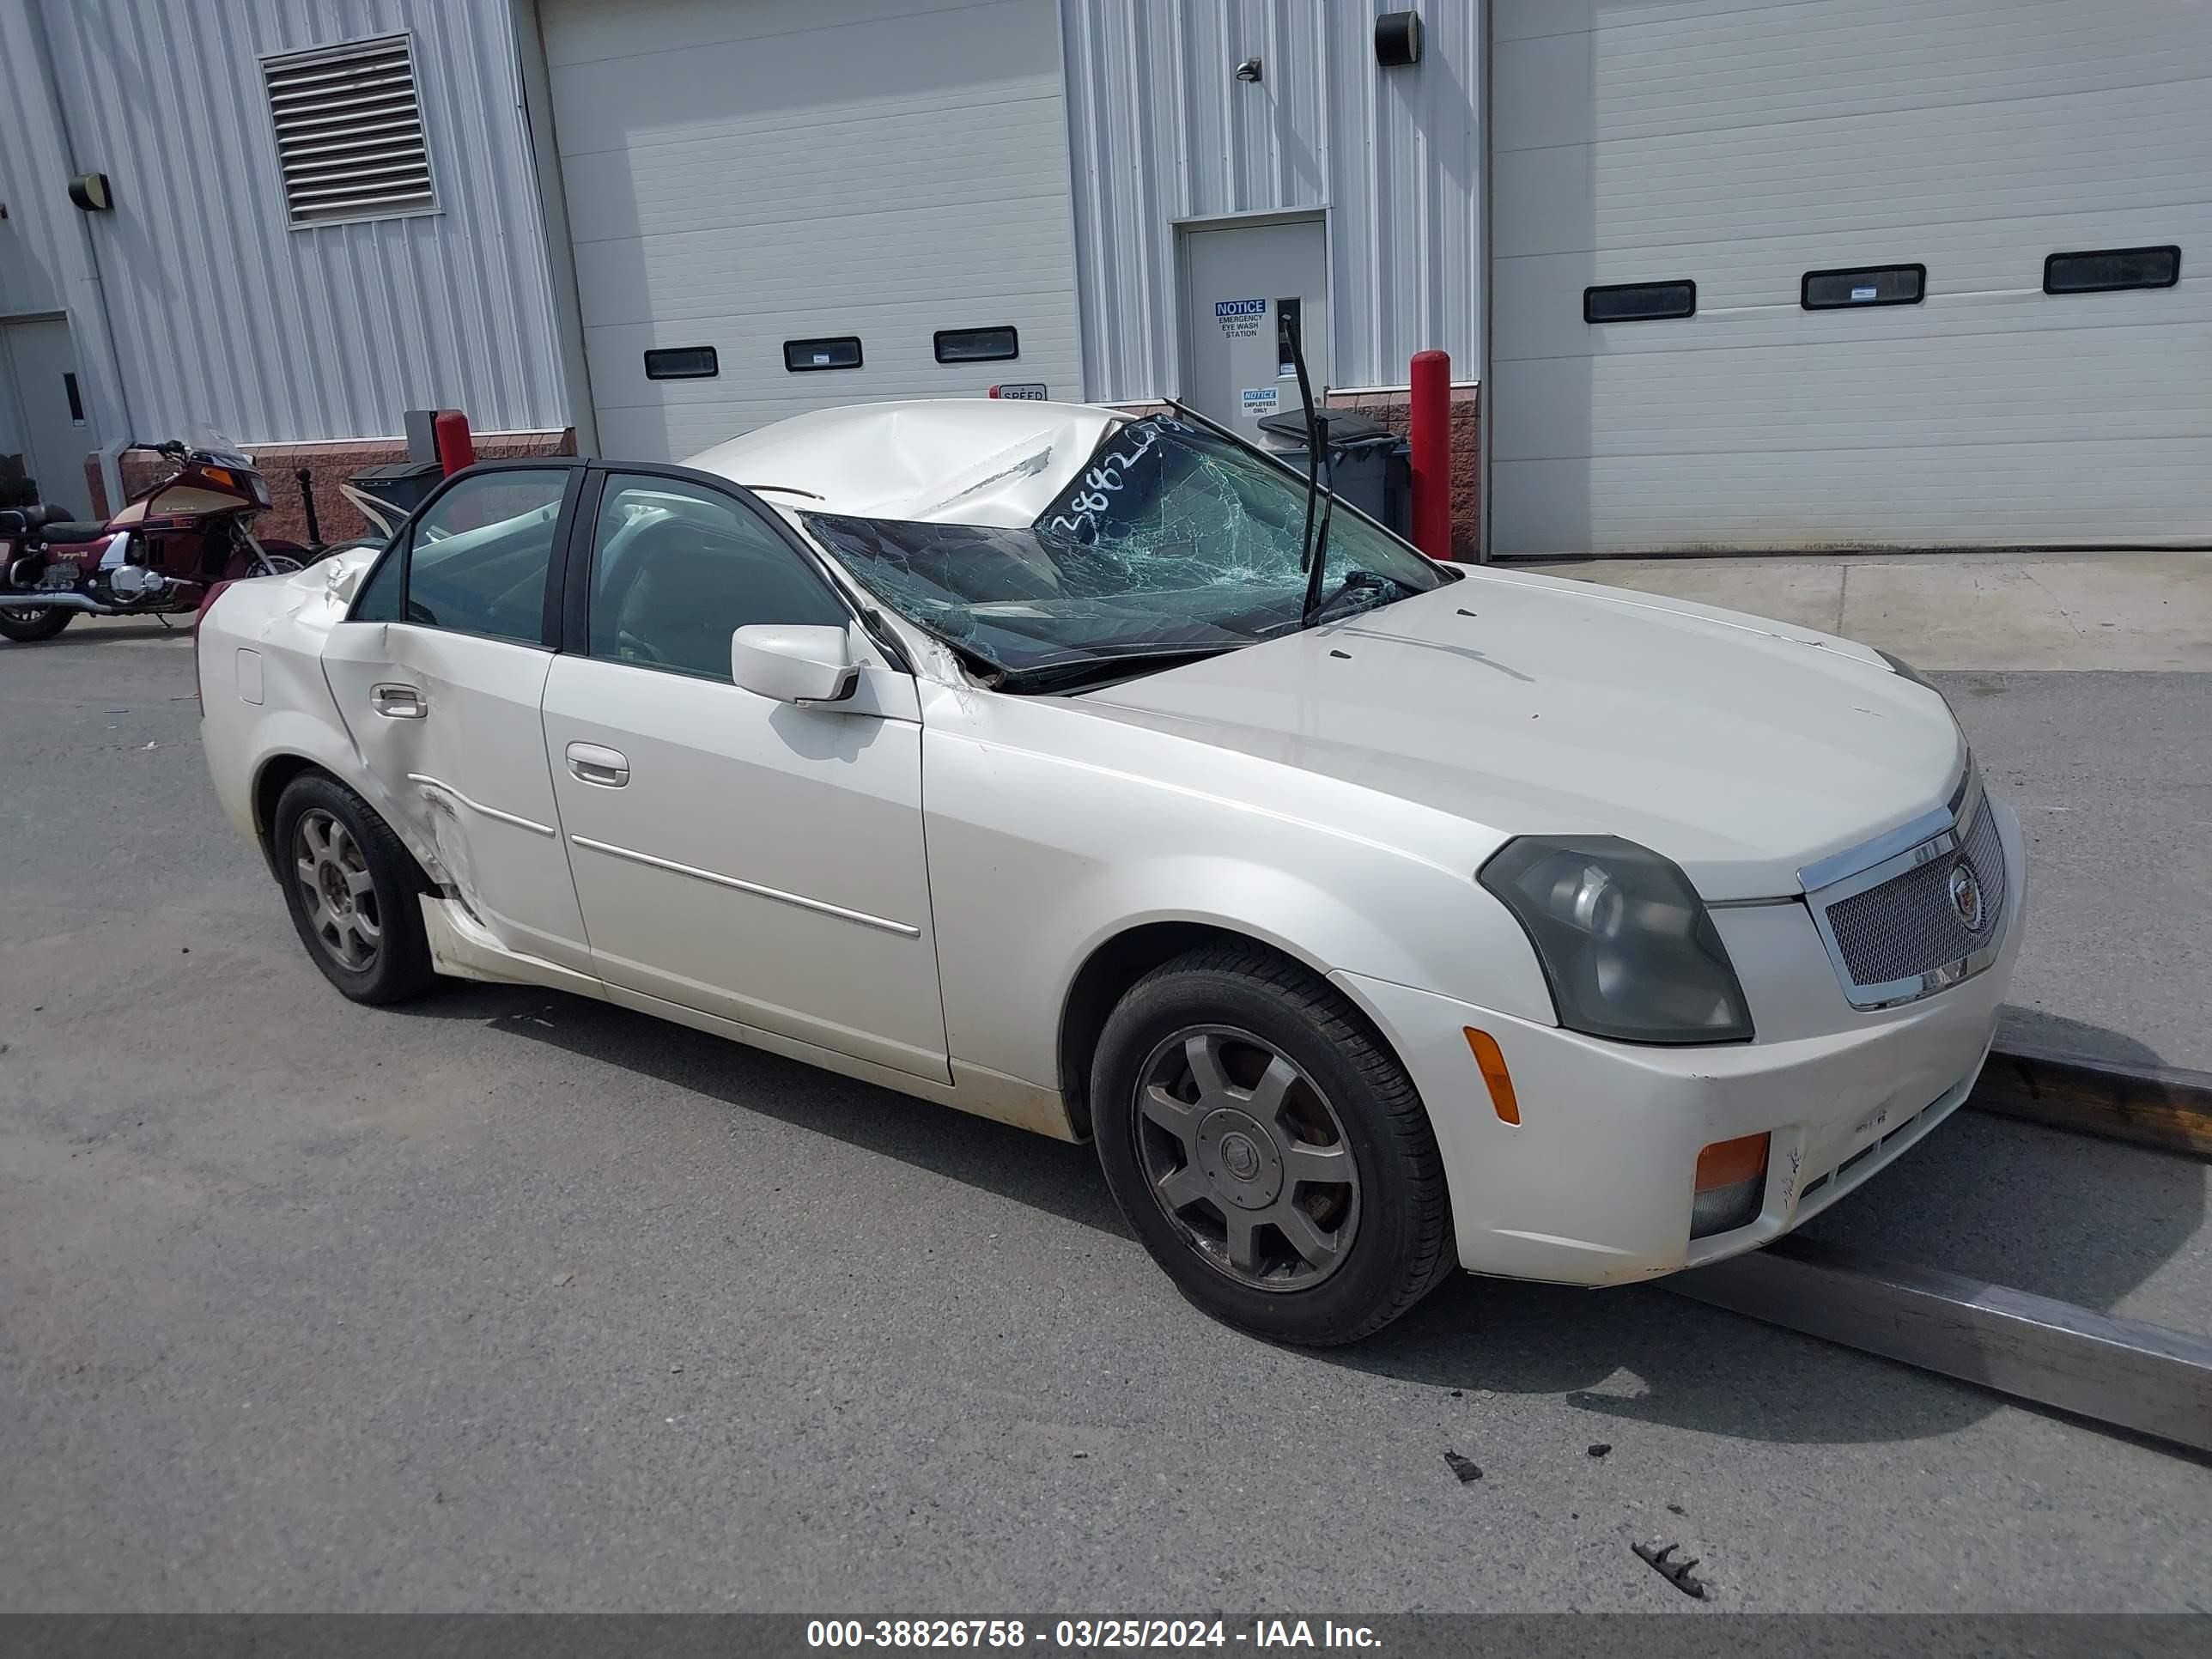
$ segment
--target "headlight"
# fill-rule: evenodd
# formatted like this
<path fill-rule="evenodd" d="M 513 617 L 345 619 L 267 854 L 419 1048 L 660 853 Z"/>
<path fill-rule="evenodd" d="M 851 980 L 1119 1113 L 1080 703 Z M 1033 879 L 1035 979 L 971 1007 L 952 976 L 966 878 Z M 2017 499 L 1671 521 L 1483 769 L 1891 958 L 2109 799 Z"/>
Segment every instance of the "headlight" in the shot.
<path fill-rule="evenodd" d="M 1527 932 L 1548 981 L 1561 1025 L 1600 1037 L 1664 1045 L 1749 1042 L 1754 1032 L 1739 981 L 1705 904 L 1679 867 L 1655 852 L 1619 837 L 1518 837 L 1492 857 L 1480 872 L 1480 883 L 1504 903 Z"/>

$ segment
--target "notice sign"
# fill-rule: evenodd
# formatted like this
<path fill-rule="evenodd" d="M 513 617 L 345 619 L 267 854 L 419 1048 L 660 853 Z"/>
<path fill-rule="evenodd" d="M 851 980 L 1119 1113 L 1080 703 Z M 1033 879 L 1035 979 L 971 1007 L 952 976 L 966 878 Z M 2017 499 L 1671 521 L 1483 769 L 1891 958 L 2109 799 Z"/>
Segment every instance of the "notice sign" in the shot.
<path fill-rule="evenodd" d="M 1255 388 L 1244 388 L 1240 392 L 1241 411 L 1249 417 L 1273 414 L 1279 407 L 1278 387 L 1270 386 Z"/>
<path fill-rule="evenodd" d="M 1260 324 L 1267 313 L 1268 301 L 1262 298 L 1216 301 L 1213 312 L 1225 338 L 1255 338 L 1260 331 Z"/>
<path fill-rule="evenodd" d="M 1873 301 L 1877 297 L 1877 289 L 1874 286 L 1855 286 L 1850 289 L 1850 297 L 1852 302 L 1862 302 Z"/>

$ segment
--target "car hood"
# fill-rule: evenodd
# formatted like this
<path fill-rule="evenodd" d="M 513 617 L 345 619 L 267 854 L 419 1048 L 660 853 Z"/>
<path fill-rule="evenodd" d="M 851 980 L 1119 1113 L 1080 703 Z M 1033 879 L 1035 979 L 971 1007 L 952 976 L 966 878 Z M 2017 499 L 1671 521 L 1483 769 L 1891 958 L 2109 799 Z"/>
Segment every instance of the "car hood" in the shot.
<path fill-rule="evenodd" d="M 1869 648 L 1773 622 L 1534 574 L 1472 570 L 1467 579 L 1358 617 L 1071 698 L 1099 716 L 1139 724 L 1413 801 L 1511 835 L 1605 833 L 1631 839 L 1674 859 L 1709 900 L 1771 897 L 1799 891 L 1798 870 L 1944 805 L 1964 764 L 1964 739 L 1939 695 L 1894 672 Z"/>

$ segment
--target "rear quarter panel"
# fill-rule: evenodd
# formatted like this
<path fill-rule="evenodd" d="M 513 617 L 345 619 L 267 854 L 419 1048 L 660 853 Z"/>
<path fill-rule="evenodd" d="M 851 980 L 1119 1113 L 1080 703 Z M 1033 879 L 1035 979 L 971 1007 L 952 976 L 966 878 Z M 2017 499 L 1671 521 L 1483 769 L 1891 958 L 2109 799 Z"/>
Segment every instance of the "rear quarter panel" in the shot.
<path fill-rule="evenodd" d="M 259 844 L 253 806 L 255 784 L 270 761 L 289 755 L 306 758 L 364 793 L 370 793 L 356 750 L 339 716 L 321 667 L 321 650 L 330 629 L 344 615 L 344 606 L 329 590 L 331 568 L 320 564 L 288 576 L 257 578 L 236 582 L 221 593 L 199 622 L 197 655 L 203 714 L 202 741 L 214 787 L 226 815 L 242 835 Z"/>

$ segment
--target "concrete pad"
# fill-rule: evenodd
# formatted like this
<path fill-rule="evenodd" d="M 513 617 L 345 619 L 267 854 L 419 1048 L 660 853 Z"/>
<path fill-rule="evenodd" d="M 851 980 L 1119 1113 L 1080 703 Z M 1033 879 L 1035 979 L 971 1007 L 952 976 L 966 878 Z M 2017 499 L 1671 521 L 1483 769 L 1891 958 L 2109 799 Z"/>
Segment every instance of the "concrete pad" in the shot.
<path fill-rule="evenodd" d="M 2162 553 L 1960 565 L 1857 563 L 1846 567 L 1841 634 L 1883 646 L 1925 669 L 2212 671 L 2212 558 L 2200 553 Z"/>
<path fill-rule="evenodd" d="M 1802 561 L 1650 560 L 1647 561 L 1595 561 L 1544 567 L 1546 572 L 1741 611 L 1832 634 L 1841 632 L 1845 575 L 1842 565 Z"/>
<path fill-rule="evenodd" d="M 1590 560 L 1545 563 L 1547 573 L 1711 605 L 1843 635 L 1889 650 L 1923 669 L 1995 672 L 2076 671 L 2212 672 L 2212 555 L 2197 550 L 2106 553 L 1952 554 L 1732 559 Z"/>

